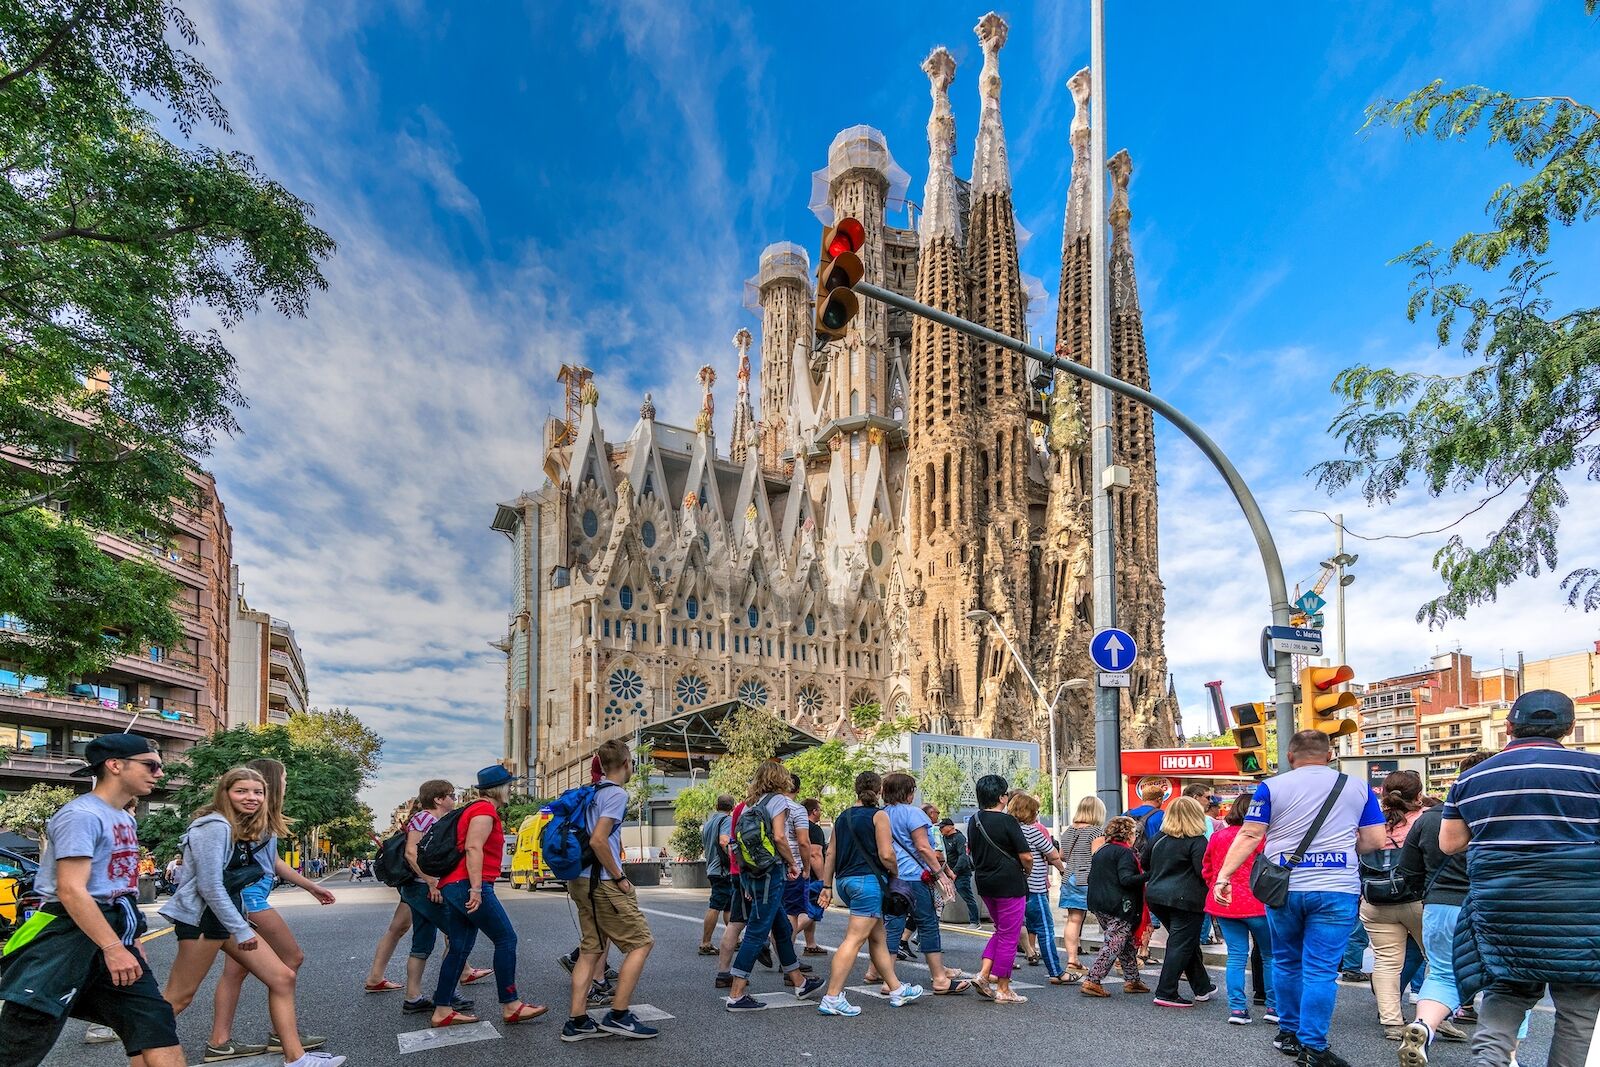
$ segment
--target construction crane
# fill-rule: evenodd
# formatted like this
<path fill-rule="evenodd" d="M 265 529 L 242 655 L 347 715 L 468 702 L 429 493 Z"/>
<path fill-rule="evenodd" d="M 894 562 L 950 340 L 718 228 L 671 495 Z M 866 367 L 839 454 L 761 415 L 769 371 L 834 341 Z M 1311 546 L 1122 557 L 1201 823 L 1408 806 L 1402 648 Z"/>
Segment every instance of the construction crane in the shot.
<path fill-rule="evenodd" d="M 1336 568 L 1332 562 L 1325 562 L 1317 579 L 1310 592 L 1320 596 L 1325 590 L 1336 573 Z M 1308 626 L 1311 622 L 1311 615 L 1297 610 L 1290 618 L 1290 625 L 1300 627 Z M 1302 594 L 1300 586 L 1298 582 L 1295 589 L 1295 600 L 1299 600 Z"/>

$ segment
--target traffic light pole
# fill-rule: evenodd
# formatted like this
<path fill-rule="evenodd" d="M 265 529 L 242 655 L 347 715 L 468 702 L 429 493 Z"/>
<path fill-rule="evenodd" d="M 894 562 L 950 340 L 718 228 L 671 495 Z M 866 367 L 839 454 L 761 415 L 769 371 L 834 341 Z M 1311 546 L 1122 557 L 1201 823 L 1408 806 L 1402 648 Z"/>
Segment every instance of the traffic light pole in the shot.
<path fill-rule="evenodd" d="M 1132 399 L 1163 416 L 1191 440 L 1219 472 L 1238 503 L 1255 538 L 1267 579 L 1273 625 L 1288 626 L 1291 614 L 1287 587 L 1277 547 L 1256 499 L 1230 459 L 1200 427 L 1171 403 L 1148 391 L 1103 372 L 1059 357 L 1019 340 L 862 280 L 852 287 L 856 293 L 1038 361 L 1042 365 L 1066 373 Z M 1288 747 L 1295 728 L 1293 663 L 1289 654 L 1274 651 L 1275 709 L 1280 770 L 1288 770 Z M 1119 752 L 1108 752 L 1097 742 L 1097 775 L 1119 774 Z"/>

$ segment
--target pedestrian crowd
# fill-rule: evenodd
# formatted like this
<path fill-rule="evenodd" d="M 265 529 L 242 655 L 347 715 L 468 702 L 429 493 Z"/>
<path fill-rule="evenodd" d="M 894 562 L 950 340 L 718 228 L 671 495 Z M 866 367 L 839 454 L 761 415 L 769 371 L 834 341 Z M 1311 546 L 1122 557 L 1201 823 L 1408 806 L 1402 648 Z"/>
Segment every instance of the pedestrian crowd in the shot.
<path fill-rule="evenodd" d="M 1443 1062 L 1436 1041 L 1471 1042 L 1455 1062 L 1481 1067 L 1514 1066 L 1530 1010 L 1548 995 L 1555 1012 L 1548 1067 L 1585 1067 L 1600 1006 L 1600 914 L 1593 891 L 1600 868 L 1600 758 L 1560 744 L 1575 722 L 1570 698 L 1535 690 L 1512 706 L 1504 752 L 1471 754 L 1444 802 L 1428 798 L 1415 772 L 1393 771 L 1376 789 L 1335 769 L 1328 735 L 1308 730 L 1291 737 L 1286 768 L 1235 798 L 1212 797 L 1202 785 L 1168 799 L 1164 782 L 1146 780 L 1139 804 L 1111 818 L 1099 798 L 1083 797 L 1058 836 L 1040 822 L 1040 801 L 991 773 L 973 783 L 977 809 L 961 823 L 917 802 L 912 774 L 863 772 L 854 780 L 854 802 L 823 828 L 821 803 L 800 797 L 800 779 L 775 760 L 760 765 L 742 796 L 722 795 L 701 830 L 710 887 L 697 953 L 718 959 L 711 980 L 729 1014 L 766 1011 L 774 996 L 816 1001 L 819 1015 L 848 1019 L 863 1013 L 847 994 L 864 951 L 863 983 L 897 1009 L 926 998 L 973 994 L 1005 1007 L 1029 1003 L 1015 982 L 1019 961 L 1087 998 L 1107 998 L 1114 968 L 1124 995 L 1147 995 L 1158 1010 L 1184 1010 L 1223 997 L 1219 1023 L 1275 1025 L 1270 1046 L 1304 1067 L 1348 1067 L 1330 1044 L 1337 985 L 1371 985 L 1373 1024 L 1396 1045 L 1400 1067 Z M 216 991 L 207 1062 L 279 1050 L 290 1067 L 339 1067 L 296 1022 L 295 977 L 304 955 L 265 895 L 276 879 L 300 885 L 328 904 L 333 896 L 277 859 L 286 778 L 281 764 L 265 759 L 227 772 L 184 836 L 182 882 L 162 913 L 175 924 L 179 952 L 164 990 L 158 990 L 137 944 L 145 922 L 132 903 L 139 855 L 129 804 L 151 791 L 161 766 L 141 738 L 111 734 L 89 745 L 95 791 L 68 804 L 52 819 L 38 883 L 46 904 L 6 947 L 0 979 L 0 1063 L 30 1067 L 44 1058 L 70 1015 L 110 1028 L 139 1065 L 183 1064 L 174 1026 L 221 951 L 227 959 Z M 489 766 L 464 807 L 449 781 L 429 780 L 373 868 L 401 897 L 364 984 L 369 993 L 405 990 L 402 1008 L 444 1028 L 482 1019 L 460 988 L 492 977 L 503 1023 L 515 1026 L 546 1014 L 517 990 L 517 932 L 494 892 L 502 863 L 511 773 Z M 594 754 L 590 784 L 558 798 L 541 843 L 548 856 L 571 842 L 566 884 L 579 942 L 559 959 L 572 978 L 561 1041 L 659 1036 L 631 1007 L 655 941 L 623 864 L 621 833 L 634 763 L 627 744 L 609 740 Z M 273 1030 L 260 1046 L 233 1037 L 233 1014 L 248 976 L 265 985 Z M 967 925 L 989 933 L 972 974 L 946 953 L 945 909 L 959 903 Z M 816 932 L 831 908 L 845 914 L 836 949 L 819 944 Z M 388 961 L 409 929 L 405 983 L 385 978 Z M 423 973 L 442 933 L 446 947 L 431 994 L 423 991 Z M 474 968 L 468 961 L 480 932 L 492 946 L 492 967 Z M 1156 929 L 1166 931 L 1153 987 L 1144 980 Z M 1226 956 L 1219 983 L 1204 947 L 1221 941 Z M 1101 936 L 1092 959 L 1085 950 L 1085 924 L 1092 914 Z M 780 990 L 762 989 L 761 967 L 773 969 Z M 823 975 L 806 960 L 831 955 Z M 928 973 L 911 982 L 907 962 Z"/>

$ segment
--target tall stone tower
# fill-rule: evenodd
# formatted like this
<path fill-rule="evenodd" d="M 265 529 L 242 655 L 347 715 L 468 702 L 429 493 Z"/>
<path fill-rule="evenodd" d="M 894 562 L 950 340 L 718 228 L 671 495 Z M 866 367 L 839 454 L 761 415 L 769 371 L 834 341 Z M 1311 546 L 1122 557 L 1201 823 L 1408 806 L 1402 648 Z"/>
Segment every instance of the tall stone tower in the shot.
<path fill-rule="evenodd" d="M 1030 524 L 1027 476 L 1031 446 L 1027 423 L 1025 382 L 1021 357 L 997 345 L 971 340 L 975 410 L 978 414 L 975 493 L 976 514 L 982 535 L 980 564 L 981 601 L 1015 642 L 1025 645 L 1032 630 L 1033 607 L 1029 560 Z M 984 56 L 980 77 L 981 113 L 973 161 L 967 246 L 971 319 L 1019 340 L 1026 334 L 1026 297 L 1019 269 L 1017 232 L 1000 102 L 999 51 L 1007 39 L 1007 23 L 991 11 L 975 27 Z M 988 623 L 979 629 L 982 707 L 986 715 L 1021 715 L 1013 727 L 1025 729 L 1032 723 L 1033 699 L 1011 656 Z"/>
<path fill-rule="evenodd" d="M 740 328 L 732 340 L 738 351 L 737 386 L 737 395 L 731 431 L 730 457 L 733 462 L 742 466 L 746 459 L 753 423 L 749 392 L 749 382 L 751 375 L 749 353 L 752 337 L 748 329 Z"/>
<path fill-rule="evenodd" d="M 812 336 L 813 305 L 809 256 L 803 248 L 792 242 L 784 241 L 768 245 L 760 257 L 757 274 L 746 282 L 746 306 L 761 313 L 761 336 L 760 408 L 761 414 L 760 452 L 762 468 L 775 472 L 782 470 L 784 452 L 790 448 L 789 404 L 792 354 L 795 344 Z"/>
<path fill-rule="evenodd" d="M 963 615 L 978 602 L 978 536 L 973 494 L 975 439 L 970 349 L 963 334 L 918 318 L 912 328 L 906 505 L 909 546 L 908 602 L 917 610 L 910 611 L 912 699 L 924 705 L 931 728 L 986 735 L 990 732 L 977 718 L 977 644 L 974 629 Z M 931 84 L 932 110 L 928 125 L 929 167 L 919 231 L 916 298 L 934 307 L 965 315 L 967 297 L 957 183 L 952 167 L 956 131 L 947 93 L 956 71 L 953 56 L 940 46 L 922 64 Z"/>

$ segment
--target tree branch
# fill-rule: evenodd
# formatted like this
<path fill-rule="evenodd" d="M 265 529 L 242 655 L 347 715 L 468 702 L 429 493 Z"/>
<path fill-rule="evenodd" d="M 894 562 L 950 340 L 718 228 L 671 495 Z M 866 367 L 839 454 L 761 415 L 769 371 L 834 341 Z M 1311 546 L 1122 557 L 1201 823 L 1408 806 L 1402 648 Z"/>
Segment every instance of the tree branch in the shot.
<path fill-rule="evenodd" d="M 87 15 L 91 6 L 87 4 L 78 9 L 47 44 L 43 50 L 24 66 L 15 71 L 0 76 L 0 91 L 6 88 L 13 82 L 31 74 L 51 58 L 67 40 Z"/>
<path fill-rule="evenodd" d="M 72 237 L 76 237 L 113 244 L 135 244 L 153 240 L 160 240 L 203 229 L 211 224 L 209 220 L 181 226 L 171 227 L 133 236 L 128 236 L 106 233 L 76 226 L 68 226 L 45 232 L 36 239 L 23 244 L 46 244 Z"/>

